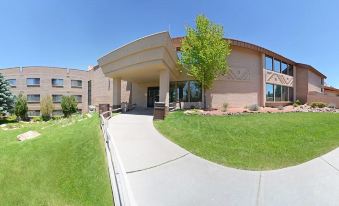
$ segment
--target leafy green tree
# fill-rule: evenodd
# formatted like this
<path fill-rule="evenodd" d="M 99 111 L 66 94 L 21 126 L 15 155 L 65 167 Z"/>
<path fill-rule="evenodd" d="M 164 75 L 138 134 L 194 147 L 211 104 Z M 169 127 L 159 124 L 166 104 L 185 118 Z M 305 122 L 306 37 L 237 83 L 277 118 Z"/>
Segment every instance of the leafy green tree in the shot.
<path fill-rule="evenodd" d="M 63 113 L 65 117 L 69 117 L 72 114 L 77 112 L 77 104 L 78 104 L 74 96 L 63 96 L 61 101 L 61 105 Z"/>
<path fill-rule="evenodd" d="M 42 118 L 45 121 L 50 119 L 51 118 L 54 107 L 52 99 L 52 97 L 48 95 L 47 95 L 43 97 L 40 103 L 40 107 Z"/>
<path fill-rule="evenodd" d="M 19 120 L 25 120 L 27 116 L 28 107 L 27 104 L 27 100 L 25 96 L 24 96 L 21 92 L 17 98 L 15 105 L 14 112 L 15 110 L 15 114 Z"/>
<path fill-rule="evenodd" d="M 179 63 L 183 69 L 190 76 L 200 82 L 203 89 L 204 97 L 204 107 L 206 110 L 206 90 L 210 89 L 213 85 L 214 80 L 218 78 L 219 76 L 227 74 L 229 70 L 228 63 L 228 57 L 231 51 L 230 42 L 223 38 L 224 34 L 223 27 L 213 23 L 203 15 L 199 15 L 196 19 L 196 28 L 188 27 L 186 29 L 186 37 L 183 39 L 181 49 L 181 58 L 179 59 Z"/>
<path fill-rule="evenodd" d="M 15 96 L 11 93 L 10 88 L 10 86 L 7 80 L 6 81 L 4 77 L 0 72 L 0 116 L 2 116 L 12 112 L 14 105 L 15 100 Z"/>

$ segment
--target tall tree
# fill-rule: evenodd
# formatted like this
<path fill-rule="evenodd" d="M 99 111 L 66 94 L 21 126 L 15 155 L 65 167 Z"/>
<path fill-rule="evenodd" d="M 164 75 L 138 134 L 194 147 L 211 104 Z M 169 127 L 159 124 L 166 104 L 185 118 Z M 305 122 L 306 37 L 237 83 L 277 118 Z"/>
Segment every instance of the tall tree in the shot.
<path fill-rule="evenodd" d="M 28 109 L 27 100 L 25 96 L 21 93 L 20 93 L 17 98 L 16 101 L 14 110 L 15 112 L 16 117 L 17 115 L 18 120 L 25 120 L 27 117 L 27 113 Z"/>
<path fill-rule="evenodd" d="M 218 78 L 219 76 L 227 74 L 229 70 L 228 63 L 228 57 L 231 51 L 230 42 L 224 39 L 224 34 L 223 27 L 212 22 L 208 18 L 203 15 L 196 16 L 196 28 L 188 27 L 186 29 L 186 37 L 183 39 L 181 49 L 181 56 L 179 63 L 189 76 L 191 76 L 200 83 L 203 89 L 204 99 L 204 108 L 207 109 L 206 100 L 206 90 L 210 89 L 213 85 L 214 80 Z"/>
<path fill-rule="evenodd" d="M 0 116 L 4 115 L 8 113 L 11 113 L 13 109 L 15 100 L 15 96 L 11 93 L 10 88 L 10 86 L 7 80 L 6 81 L 4 77 L 0 72 Z"/>
<path fill-rule="evenodd" d="M 52 115 L 54 107 L 52 97 L 49 95 L 47 95 L 43 97 L 40 103 L 40 108 L 42 119 L 45 121 L 50 119 Z"/>

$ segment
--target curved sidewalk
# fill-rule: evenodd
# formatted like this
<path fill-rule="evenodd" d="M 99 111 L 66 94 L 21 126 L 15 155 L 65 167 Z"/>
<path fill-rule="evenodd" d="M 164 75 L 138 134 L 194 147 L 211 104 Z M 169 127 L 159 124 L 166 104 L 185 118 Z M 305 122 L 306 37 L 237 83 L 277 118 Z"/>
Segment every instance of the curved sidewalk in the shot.
<path fill-rule="evenodd" d="M 109 119 L 109 131 L 116 144 L 117 148 L 125 169 L 134 200 L 140 206 L 153 206 L 171 205 L 175 206 L 198 205 L 224 205 L 265 206 L 322 205 L 339 205 L 339 148 L 327 154 L 300 165 L 282 169 L 262 172 L 241 170 L 225 167 L 200 158 L 190 153 L 163 137 L 153 126 L 152 115 L 140 114 L 121 114 Z"/>

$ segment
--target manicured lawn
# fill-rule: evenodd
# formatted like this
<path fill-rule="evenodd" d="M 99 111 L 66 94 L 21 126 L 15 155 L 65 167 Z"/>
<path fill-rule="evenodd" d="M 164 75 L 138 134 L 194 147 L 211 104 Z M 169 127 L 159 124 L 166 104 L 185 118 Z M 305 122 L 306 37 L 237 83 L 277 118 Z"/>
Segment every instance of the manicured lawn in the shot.
<path fill-rule="evenodd" d="M 192 153 L 217 163 L 232 167 L 253 170 L 264 170 L 281 168 L 302 163 L 317 157 L 339 147 L 339 114 L 327 113 L 295 113 L 273 114 L 261 114 L 234 116 L 200 116 L 196 115 L 190 116 L 185 115 L 181 112 L 173 112 L 163 121 L 158 121 L 154 122 L 155 127 L 163 134 L 171 140 L 186 149 Z"/>
<path fill-rule="evenodd" d="M 99 119 L 96 115 L 90 118 L 83 118 L 79 116 L 66 119 L 40 123 L 10 123 L 8 127 L 18 127 L 20 128 L 9 130 L 4 130 L 0 127 L 0 206 L 11 205 L 23 205 L 27 206 L 46 205 L 112 205 L 112 198 L 108 174 L 105 157 L 103 140 L 99 126 Z M 18 142 L 15 136 L 30 130 L 35 130 L 43 134 L 35 139 L 22 142 Z"/>

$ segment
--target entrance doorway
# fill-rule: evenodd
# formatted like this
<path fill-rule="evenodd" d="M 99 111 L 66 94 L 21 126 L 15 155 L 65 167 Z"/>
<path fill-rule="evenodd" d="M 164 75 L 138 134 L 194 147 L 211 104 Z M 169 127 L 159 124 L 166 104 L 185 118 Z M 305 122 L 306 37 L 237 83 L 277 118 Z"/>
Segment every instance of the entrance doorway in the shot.
<path fill-rule="evenodd" d="M 147 98 L 147 107 L 154 107 L 154 102 L 158 102 L 159 100 L 159 87 L 148 87 Z"/>

